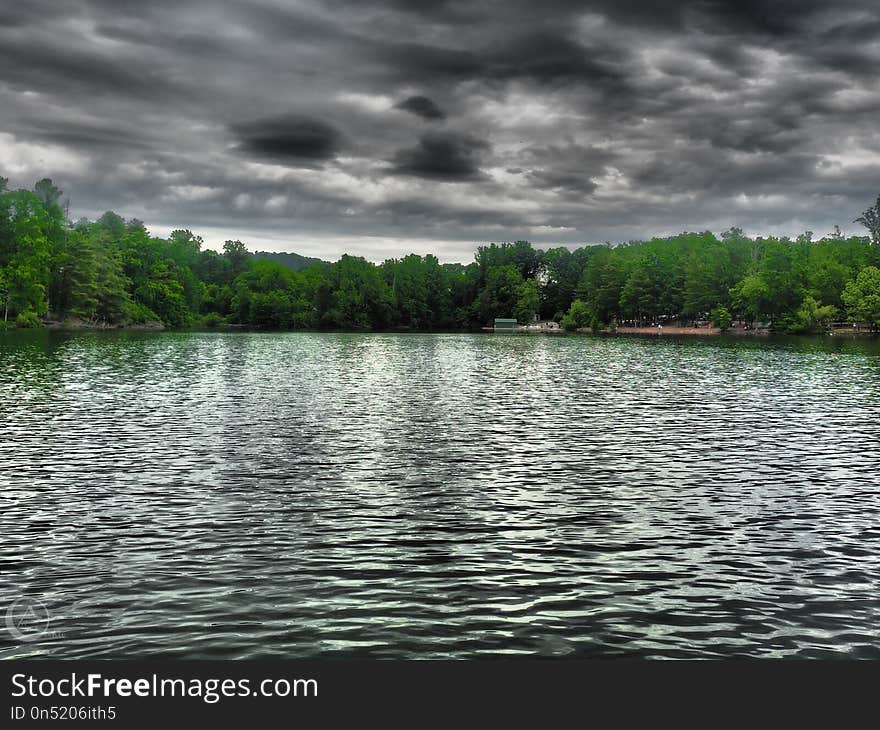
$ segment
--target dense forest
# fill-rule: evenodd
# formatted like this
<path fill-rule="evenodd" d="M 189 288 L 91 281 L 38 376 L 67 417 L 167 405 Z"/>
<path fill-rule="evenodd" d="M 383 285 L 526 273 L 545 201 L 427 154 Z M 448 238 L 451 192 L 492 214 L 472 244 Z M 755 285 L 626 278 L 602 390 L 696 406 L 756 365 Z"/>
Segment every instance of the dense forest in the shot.
<path fill-rule="evenodd" d="M 525 241 L 478 247 L 473 263 L 442 265 L 434 255 L 411 255 L 377 264 L 346 254 L 333 264 L 296 255 L 251 253 L 241 241 L 226 241 L 221 253 L 203 247 L 203 240 L 188 230 L 174 230 L 167 239 L 151 236 L 142 222 L 107 212 L 96 221 L 67 221 L 61 191 L 48 179 L 39 180 L 32 190 L 9 190 L 5 179 L 0 178 L 0 292 L 4 326 L 37 327 L 50 320 L 109 326 L 161 323 L 168 327 L 236 325 L 277 328 L 363 330 L 472 330 L 491 324 L 495 317 L 516 317 L 521 323 L 539 317 L 561 321 L 566 328 L 603 328 L 621 322 L 691 321 L 710 318 L 723 328 L 735 320 L 766 323 L 779 332 L 818 332 L 834 319 L 880 326 L 880 200 L 859 219 L 871 235 L 843 237 L 838 228 L 817 241 L 809 231 L 793 240 L 785 238 L 750 238 L 734 227 L 718 237 L 707 231 L 625 244 L 537 249 Z"/>

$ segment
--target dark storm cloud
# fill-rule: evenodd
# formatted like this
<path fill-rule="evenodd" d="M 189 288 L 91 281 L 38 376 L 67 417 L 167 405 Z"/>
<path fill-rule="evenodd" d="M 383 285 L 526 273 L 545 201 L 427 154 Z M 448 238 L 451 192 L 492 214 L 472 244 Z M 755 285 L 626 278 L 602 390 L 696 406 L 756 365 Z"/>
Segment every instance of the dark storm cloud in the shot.
<path fill-rule="evenodd" d="M 553 144 L 545 147 L 534 148 L 522 156 L 534 166 L 526 175 L 531 184 L 537 187 L 557 191 L 570 197 L 581 197 L 591 195 L 599 187 L 594 178 L 603 174 L 615 158 L 614 152 L 596 147 L 573 144 L 557 145 Z"/>
<path fill-rule="evenodd" d="M 463 79 L 479 77 L 485 73 L 485 66 L 479 54 L 466 50 L 439 47 L 435 45 L 423 44 L 412 42 L 397 42 L 377 45 L 374 50 L 377 58 L 389 64 L 389 71 L 394 74 L 406 75 L 410 78 L 419 79 L 438 77 L 442 79 Z"/>
<path fill-rule="evenodd" d="M 28 20 L 27 18 L 20 14 L 10 10 L 0 8 L 0 27 L 15 28 L 21 27 L 27 24 Z"/>
<path fill-rule="evenodd" d="M 437 77 L 447 81 L 481 80 L 496 83 L 520 79 L 530 80 L 538 83 L 558 85 L 578 81 L 595 84 L 626 84 L 626 79 L 621 67 L 628 59 L 630 52 L 624 48 L 612 48 L 600 42 L 585 46 L 571 39 L 563 28 L 538 32 L 525 32 L 519 31 L 490 43 L 478 52 L 456 47 L 447 48 L 412 42 L 385 44 L 375 49 L 378 57 L 389 63 L 398 73 L 414 80 Z"/>
<path fill-rule="evenodd" d="M 345 239 L 351 252 L 379 250 L 363 237 L 405 241 L 472 241 L 529 238 L 545 243 L 618 240 L 680 230 L 742 225 L 748 232 L 795 232 L 799 226 L 819 231 L 855 218 L 876 195 L 880 179 L 880 135 L 875 129 L 880 100 L 875 71 L 880 60 L 880 7 L 872 0 L 670 0 L 660 3 L 647 0 L 440 0 L 302 0 L 155 0 L 32 0 L 0 8 L 0 174 L 23 186 L 49 174 L 67 190 L 74 216 L 113 207 L 160 227 L 205 228 L 222 243 L 221 227 L 253 239 L 286 232 L 300 240 Z M 332 257 L 317 244 L 308 253 Z"/>
<path fill-rule="evenodd" d="M 129 96 L 140 95 L 157 98 L 173 90 L 174 84 L 168 79 L 158 75 L 152 65 L 135 61 L 129 64 L 119 64 L 112 54 L 62 42 L 32 43 L 23 36 L 4 42 L 2 80 L 11 85 L 24 91 L 42 89 L 61 94 L 75 90 L 92 95 L 112 95 Z"/>
<path fill-rule="evenodd" d="M 422 136 L 416 146 L 398 151 L 393 158 L 394 173 L 448 182 L 474 180 L 481 177 L 482 173 L 479 167 L 481 155 L 489 148 L 487 143 L 472 136 L 446 132 L 432 132 Z"/>
<path fill-rule="evenodd" d="M 72 121 L 48 120 L 40 125 L 31 123 L 26 131 L 32 138 L 77 148 L 108 148 L 113 149 L 122 146 L 129 148 L 149 149 L 151 140 L 142 130 L 135 130 L 119 125 L 110 124 L 105 122 L 83 123 Z"/>
<path fill-rule="evenodd" d="M 303 162 L 312 163 L 329 160 L 336 156 L 342 144 L 342 134 L 331 125 L 321 120 L 305 117 L 292 116 L 258 120 L 234 125 L 232 130 L 239 140 L 239 146 L 242 151 L 263 158 L 268 161 L 284 164 Z"/>
<path fill-rule="evenodd" d="M 445 112 L 431 99 L 425 96 L 419 95 L 414 95 L 403 100 L 395 105 L 396 108 L 406 111 L 428 120 L 438 120 L 446 118 Z"/>
<path fill-rule="evenodd" d="M 248 3 L 234 6 L 228 10 L 230 20 L 250 30 L 264 39 L 274 42 L 290 42 L 309 46 L 324 45 L 334 42 L 359 43 L 359 37 L 347 27 L 346 23 L 337 22 L 333 17 L 323 16 L 312 10 L 301 7 L 292 7 L 283 3 Z"/>
<path fill-rule="evenodd" d="M 586 46 L 561 33 L 544 32 L 516 36 L 487 57 L 486 75 L 499 78 L 529 78 L 541 83 L 562 83 L 578 80 L 593 84 L 612 83 L 622 84 L 626 81 L 620 66 L 629 54 L 625 49 L 608 47 L 598 43 Z"/>
<path fill-rule="evenodd" d="M 880 19 L 863 17 L 857 20 L 850 20 L 837 23 L 823 32 L 819 36 L 822 40 L 827 42 L 848 44 L 875 41 L 880 39 Z"/>
<path fill-rule="evenodd" d="M 435 201 L 404 198 L 390 200 L 375 208 L 374 213 L 380 217 L 387 217 L 393 220 L 402 220 L 422 231 L 437 228 L 449 229 L 449 227 L 463 225 L 488 228 L 497 225 L 499 221 L 513 227 L 526 225 L 526 221 L 520 214 L 500 208 L 478 208 L 441 204 Z"/>

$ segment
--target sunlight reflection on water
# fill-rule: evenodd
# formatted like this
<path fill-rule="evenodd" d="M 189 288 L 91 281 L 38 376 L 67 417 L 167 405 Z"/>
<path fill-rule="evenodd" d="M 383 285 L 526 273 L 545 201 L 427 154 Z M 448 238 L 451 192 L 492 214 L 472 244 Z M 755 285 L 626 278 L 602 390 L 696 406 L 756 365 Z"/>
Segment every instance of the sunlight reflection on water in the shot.
<path fill-rule="evenodd" d="M 211 333 L 0 333 L 0 410 L 3 466 L 0 472 L 0 608 L 27 594 L 49 607 L 54 634 L 23 644 L 0 632 L 4 654 L 74 657 L 299 657 L 337 655 L 392 657 L 470 657 L 506 653 L 589 656 L 844 656 L 880 658 L 880 418 L 880 360 L 876 343 L 845 341 L 442 335 Z"/>

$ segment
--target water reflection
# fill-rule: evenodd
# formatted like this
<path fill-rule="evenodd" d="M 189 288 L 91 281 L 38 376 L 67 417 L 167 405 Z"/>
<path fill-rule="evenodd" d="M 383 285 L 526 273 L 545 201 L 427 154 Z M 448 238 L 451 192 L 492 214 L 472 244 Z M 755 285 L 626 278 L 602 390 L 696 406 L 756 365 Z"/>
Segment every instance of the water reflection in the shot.
<path fill-rule="evenodd" d="M 239 657 L 354 655 L 464 657 L 507 653 L 588 656 L 880 656 L 880 615 L 878 349 L 874 342 L 796 338 L 780 340 L 432 335 L 109 333 L 40 333 L 0 334 L 0 406 L 3 464 L 0 474 L 0 605 L 24 594 L 39 598 L 52 612 L 54 635 L 27 644 L 0 636 L 5 655 Z"/>

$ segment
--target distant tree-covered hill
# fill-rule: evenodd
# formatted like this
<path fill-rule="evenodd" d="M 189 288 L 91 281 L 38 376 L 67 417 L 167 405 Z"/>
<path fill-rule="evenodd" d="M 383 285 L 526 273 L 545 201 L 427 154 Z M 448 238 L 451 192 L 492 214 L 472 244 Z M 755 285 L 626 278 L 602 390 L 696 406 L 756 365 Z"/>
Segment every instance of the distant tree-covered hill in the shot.
<path fill-rule="evenodd" d="M 254 260 L 265 260 L 272 261 L 294 271 L 301 271 L 315 264 L 326 263 L 322 260 L 317 258 L 303 256 L 297 253 L 271 252 L 258 251 L 251 254 Z"/>

